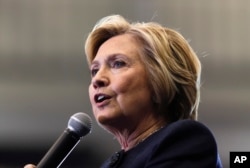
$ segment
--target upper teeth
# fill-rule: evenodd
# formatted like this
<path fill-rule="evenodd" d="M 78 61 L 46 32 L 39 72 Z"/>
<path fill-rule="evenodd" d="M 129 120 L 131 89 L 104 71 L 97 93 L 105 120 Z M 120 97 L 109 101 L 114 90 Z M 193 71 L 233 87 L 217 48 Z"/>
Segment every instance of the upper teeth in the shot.
<path fill-rule="evenodd" d="M 98 96 L 97 100 L 99 101 L 104 98 L 104 95 L 99 95 L 101 96 Z"/>

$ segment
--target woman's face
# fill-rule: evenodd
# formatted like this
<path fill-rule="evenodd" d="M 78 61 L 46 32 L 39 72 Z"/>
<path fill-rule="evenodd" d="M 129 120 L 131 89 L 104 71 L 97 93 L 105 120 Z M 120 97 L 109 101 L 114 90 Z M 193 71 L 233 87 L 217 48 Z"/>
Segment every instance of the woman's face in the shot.
<path fill-rule="evenodd" d="M 90 67 L 92 78 L 89 88 L 89 94 L 92 107 L 95 118 L 100 124 L 108 126 L 122 127 L 126 125 L 132 125 L 137 123 L 148 114 L 152 113 L 153 107 L 151 99 L 151 92 L 149 87 L 149 83 L 144 64 L 143 64 L 139 55 L 140 47 L 131 35 L 125 34 L 111 38 L 101 45 Z"/>

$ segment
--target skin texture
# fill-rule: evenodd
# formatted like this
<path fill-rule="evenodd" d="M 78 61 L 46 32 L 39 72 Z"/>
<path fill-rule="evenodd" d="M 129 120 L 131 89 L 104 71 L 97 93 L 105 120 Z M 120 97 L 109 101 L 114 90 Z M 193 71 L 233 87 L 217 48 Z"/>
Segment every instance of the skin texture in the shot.
<path fill-rule="evenodd" d="M 197 120 L 197 111 L 200 98 L 200 78 L 201 66 L 198 57 L 183 36 L 177 32 L 154 22 L 142 23 L 137 22 L 129 23 L 126 19 L 119 15 L 112 15 L 103 18 L 97 22 L 88 36 L 85 43 L 85 52 L 92 76 L 89 88 L 89 96 L 95 118 L 99 125 L 115 136 L 123 150 L 127 151 L 136 146 L 164 126 L 176 121 L 186 119 Z"/>
<path fill-rule="evenodd" d="M 92 78 L 89 87 L 89 95 L 94 115 L 98 123 L 105 129 L 113 134 L 120 144 L 122 149 L 126 151 L 132 148 L 164 125 L 165 125 L 165 121 L 156 112 L 152 99 L 151 90 L 149 86 L 148 78 L 145 67 L 139 54 L 140 46 L 130 35 L 125 34 L 123 35 L 116 36 L 108 40 L 101 45 L 90 67 Z M 101 102 L 96 102 L 95 96 L 99 94 L 103 94 L 109 98 Z M 23 168 L 35 168 L 33 164 L 28 164 Z"/>
<path fill-rule="evenodd" d="M 96 119 L 105 129 L 114 134 L 124 150 L 128 150 L 134 146 L 152 132 L 162 126 L 164 122 L 161 117 L 157 115 L 152 99 L 151 92 L 145 67 L 141 60 L 141 56 L 139 54 L 140 46 L 132 36 L 127 34 L 117 36 L 113 37 L 102 44 L 99 49 L 90 67 L 92 78 L 89 88 L 89 95 L 94 115 Z M 108 98 L 101 102 L 97 102 L 95 96 L 99 94 L 103 94 Z"/>

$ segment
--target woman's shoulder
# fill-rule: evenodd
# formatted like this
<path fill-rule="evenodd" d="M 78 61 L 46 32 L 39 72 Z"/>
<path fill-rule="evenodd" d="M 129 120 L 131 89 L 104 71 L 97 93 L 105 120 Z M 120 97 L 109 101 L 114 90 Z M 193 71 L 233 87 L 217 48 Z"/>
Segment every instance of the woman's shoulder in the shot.
<path fill-rule="evenodd" d="M 212 135 L 212 133 L 210 129 L 207 126 L 200 122 L 193 120 L 187 119 L 183 119 L 185 120 L 179 120 L 171 123 L 165 126 L 164 129 L 165 131 L 170 133 L 179 134 L 181 132 L 189 133 L 191 134 L 196 133 L 194 134 L 201 133 L 208 134 Z"/>
<path fill-rule="evenodd" d="M 149 137 L 144 141 L 136 148 L 137 152 L 142 151 L 146 153 L 150 152 L 152 154 L 157 154 L 161 153 L 170 157 L 173 155 L 173 157 L 181 157 L 185 155 L 188 156 L 193 156 L 203 154 L 207 154 L 215 156 L 217 155 L 217 146 L 216 141 L 213 134 L 208 127 L 201 123 L 193 120 L 186 119 L 184 120 L 180 120 L 167 125 Z"/>
<path fill-rule="evenodd" d="M 120 156 L 117 162 L 118 167 L 155 167 L 159 168 L 168 167 L 178 167 L 183 168 L 190 167 L 194 168 L 199 167 L 220 168 L 221 166 L 220 160 L 218 156 L 216 143 L 211 131 L 203 124 L 199 122 L 191 120 L 180 120 L 167 125 L 156 132 L 139 144 L 134 148 L 124 153 L 114 154 L 115 157 Z"/>
<path fill-rule="evenodd" d="M 178 158 L 182 160 L 183 164 L 185 163 L 187 166 L 189 162 L 194 167 L 201 165 L 206 165 L 210 165 L 210 167 L 221 167 L 220 159 L 218 155 L 217 146 L 216 141 L 212 132 L 208 127 L 200 122 L 192 120 L 187 119 L 183 120 L 180 120 L 172 123 L 166 126 L 156 134 L 152 137 L 151 141 L 149 138 L 148 145 L 152 144 L 151 145 L 152 153 L 150 160 L 165 161 L 163 160 L 172 160 L 174 165 L 180 164 Z M 201 166 L 200 167 L 205 167 Z"/>
<path fill-rule="evenodd" d="M 184 119 L 186 120 L 180 120 L 167 125 L 162 130 L 157 136 L 156 139 L 169 142 L 169 143 L 173 141 L 170 140 L 174 140 L 176 144 L 180 140 L 182 144 L 189 143 L 195 143 L 193 144 L 202 143 L 208 143 L 217 148 L 216 143 L 214 136 L 212 132 L 207 126 L 200 122 L 188 119 Z"/>

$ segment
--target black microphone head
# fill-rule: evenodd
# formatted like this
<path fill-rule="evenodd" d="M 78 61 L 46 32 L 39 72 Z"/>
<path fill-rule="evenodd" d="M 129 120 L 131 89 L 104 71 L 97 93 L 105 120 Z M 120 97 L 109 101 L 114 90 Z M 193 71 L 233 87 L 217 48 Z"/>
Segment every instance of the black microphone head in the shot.
<path fill-rule="evenodd" d="M 80 137 L 82 137 L 89 133 L 90 133 L 92 125 L 92 121 L 90 117 L 86 114 L 82 112 L 79 112 L 71 116 L 68 122 L 68 129 L 69 129 L 75 133 Z"/>

